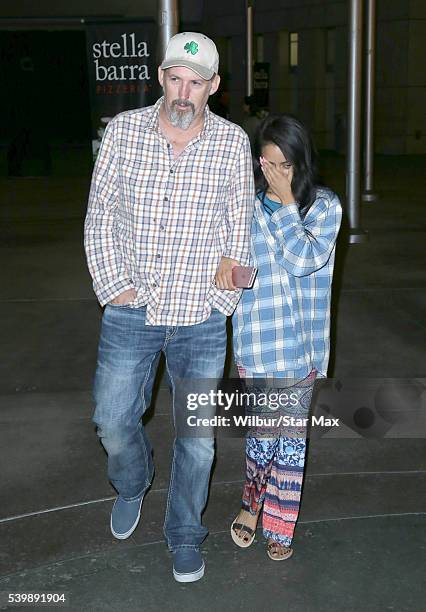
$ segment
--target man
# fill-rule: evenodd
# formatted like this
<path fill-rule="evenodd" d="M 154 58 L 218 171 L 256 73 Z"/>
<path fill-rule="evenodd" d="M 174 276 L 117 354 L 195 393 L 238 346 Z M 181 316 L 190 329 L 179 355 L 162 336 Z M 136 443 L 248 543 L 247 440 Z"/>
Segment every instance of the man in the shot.
<path fill-rule="evenodd" d="M 244 110 L 244 118 L 242 124 L 242 126 L 249 138 L 252 149 L 254 149 L 254 141 L 256 132 L 261 122 L 259 115 L 260 110 L 253 95 L 244 97 L 243 112 Z"/>
<path fill-rule="evenodd" d="M 149 403 L 159 355 L 164 353 L 174 400 L 176 379 L 218 378 L 222 376 L 226 346 L 226 317 L 232 313 L 240 296 L 232 283 L 232 266 L 249 263 L 249 232 L 254 195 L 250 149 L 247 137 L 240 128 L 210 112 L 206 102 L 219 86 L 217 50 L 213 42 L 200 33 L 181 33 L 171 39 L 158 74 L 164 93 L 154 106 L 122 113 L 108 123 L 94 171 L 85 226 L 85 248 L 96 295 L 104 309 L 94 390 L 96 405 L 94 417 L 102 443 L 108 454 L 108 476 L 118 493 L 111 515 L 111 530 L 116 539 L 128 538 L 138 524 L 143 496 L 151 484 L 154 470 L 150 446 L 141 418 Z M 201 523 L 201 515 L 206 502 L 210 472 L 214 454 L 214 439 L 205 437 L 178 437 L 175 441 L 164 529 L 166 539 L 173 556 L 173 575 L 178 582 L 192 582 L 204 576 L 204 564 L 199 548 L 208 531 Z M 186 407 L 174 401 L 174 421 L 183 417 Z"/>

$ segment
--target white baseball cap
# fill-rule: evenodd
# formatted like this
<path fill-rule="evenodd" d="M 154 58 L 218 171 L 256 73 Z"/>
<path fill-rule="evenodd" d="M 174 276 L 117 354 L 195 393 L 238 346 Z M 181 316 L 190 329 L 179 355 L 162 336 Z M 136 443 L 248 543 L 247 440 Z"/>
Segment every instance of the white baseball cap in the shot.
<path fill-rule="evenodd" d="M 213 41 L 201 33 L 191 32 L 184 32 L 175 35 L 169 41 L 164 59 L 160 67 L 164 69 L 177 66 L 187 67 L 195 72 L 205 80 L 210 80 L 216 72 L 218 74 L 219 58 L 216 46 Z"/>

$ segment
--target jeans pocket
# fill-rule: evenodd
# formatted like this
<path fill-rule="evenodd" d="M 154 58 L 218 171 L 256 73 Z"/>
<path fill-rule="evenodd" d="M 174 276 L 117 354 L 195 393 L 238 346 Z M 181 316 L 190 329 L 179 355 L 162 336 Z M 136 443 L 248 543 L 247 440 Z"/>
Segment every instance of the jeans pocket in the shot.
<path fill-rule="evenodd" d="M 209 316 L 214 316 L 220 319 L 221 318 L 226 319 L 228 318 L 226 314 L 223 313 L 218 309 L 214 307 L 212 307 L 211 310 L 211 315 Z"/>
<path fill-rule="evenodd" d="M 116 308 L 131 308 L 130 303 L 122 304 L 109 303 L 105 306 L 109 307 Z"/>

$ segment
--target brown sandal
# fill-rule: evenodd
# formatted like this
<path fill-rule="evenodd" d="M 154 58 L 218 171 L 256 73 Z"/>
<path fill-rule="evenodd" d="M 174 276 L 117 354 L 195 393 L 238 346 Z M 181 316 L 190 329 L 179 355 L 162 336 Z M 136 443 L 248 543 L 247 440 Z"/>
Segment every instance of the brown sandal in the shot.
<path fill-rule="evenodd" d="M 249 547 L 252 543 L 254 539 L 255 535 L 255 530 L 241 523 L 233 522 L 231 526 L 231 536 L 235 544 L 236 544 L 240 547 L 244 548 Z M 237 535 L 236 530 L 239 530 L 243 535 L 241 536 Z M 249 539 L 245 539 L 246 537 L 246 533 L 249 537 Z"/>
<path fill-rule="evenodd" d="M 267 553 L 270 559 L 274 561 L 281 561 L 289 559 L 293 554 L 293 549 L 289 547 L 281 546 L 278 542 L 274 541 L 269 541 L 267 545 Z"/>
<path fill-rule="evenodd" d="M 252 544 L 256 534 L 256 528 L 252 528 L 245 524 L 238 521 L 239 514 L 231 524 L 231 536 L 235 544 L 240 547 L 243 548 L 249 547 Z M 237 535 L 236 530 L 242 531 L 242 535 Z"/>

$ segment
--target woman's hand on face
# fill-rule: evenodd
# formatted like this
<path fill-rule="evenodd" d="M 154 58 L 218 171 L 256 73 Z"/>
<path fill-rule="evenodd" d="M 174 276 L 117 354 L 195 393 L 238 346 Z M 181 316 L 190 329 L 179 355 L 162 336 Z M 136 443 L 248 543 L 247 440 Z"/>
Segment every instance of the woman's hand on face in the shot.
<path fill-rule="evenodd" d="M 271 191 L 277 195 L 283 205 L 294 203 L 295 199 L 291 188 L 291 184 L 293 176 L 293 169 L 291 168 L 287 170 L 278 169 L 276 166 L 264 158 L 260 156 L 260 163 L 262 171 Z"/>

